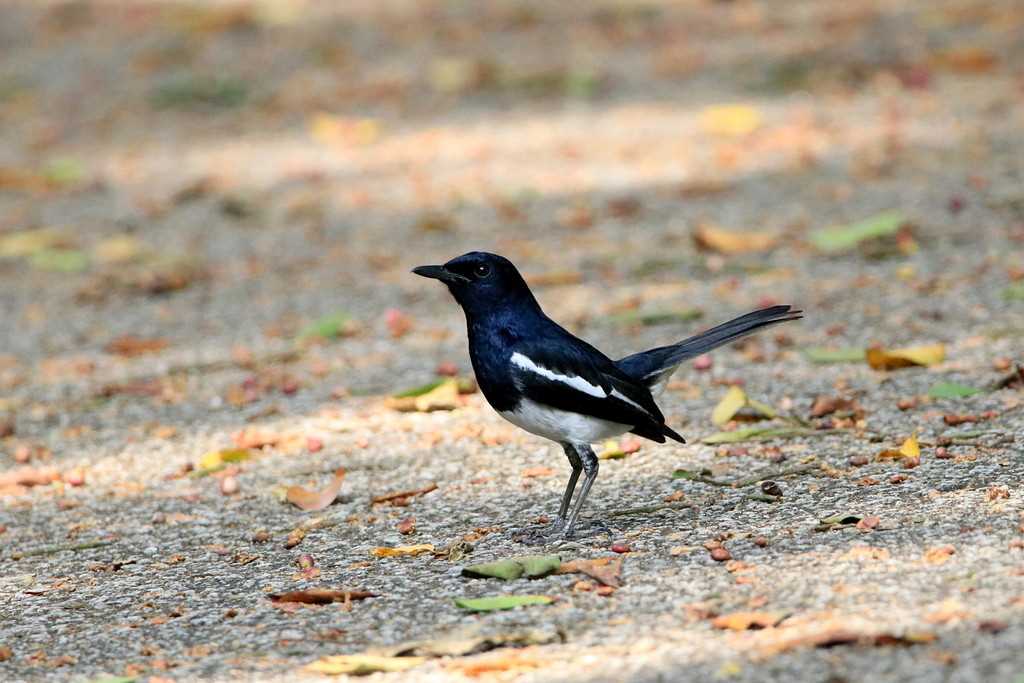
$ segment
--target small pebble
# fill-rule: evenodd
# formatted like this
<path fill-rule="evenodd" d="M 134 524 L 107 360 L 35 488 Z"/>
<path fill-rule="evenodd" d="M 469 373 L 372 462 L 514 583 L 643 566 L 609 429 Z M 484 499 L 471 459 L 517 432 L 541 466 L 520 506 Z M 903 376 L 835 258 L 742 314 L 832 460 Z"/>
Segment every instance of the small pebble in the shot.
<path fill-rule="evenodd" d="M 767 538 L 763 536 L 756 536 L 753 541 L 755 545 L 762 548 L 768 546 L 769 542 Z"/>
<path fill-rule="evenodd" d="M 783 492 L 779 484 L 773 481 L 765 481 L 761 483 L 761 489 L 764 494 L 775 497 L 782 497 Z"/>
<path fill-rule="evenodd" d="M 902 464 L 904 468 L 908 469 L 917 468 L 920 464 L 920 456 L 910 456 L 902 459 Z"/>
<path fill-rule="evenodd" d="M 223 495 L 233 495 L 239 492 L 239 485 L 237 479 L 233 476 L 224 476 L 220 482 L 220 490 Z"/>
<path fill-rule="evenodd" d="M 724 562 L 732 559 L 731 553 L 727 549 L 723 547 L 718 547 L 711 550 L 710 554 L 712 559 L 718 562 Z"/>
<path fill-rule="evenodd" d="M 309 569 L 315 566 L 316 562 L 312 555 L 307 553 L 303 553 L 297 557 L 295 562 L 297 566 L 301 569 Z"/>
<path fill-rule="evenodd" d="M 868 464 L 869 460 L 867 456 L 863 455 L 856 455 L 850 457 L 848 461 L 850 465 L 856 467 L 860 467 Z"/>
<path fill-rule="evenodd" d="M 611 545 L 610 550 L 616 553 L 627 553 L 631 552 L 631 548 L 628 544 L 621 542 L 616 542 Z"/>
<path fill-rule="evenodd" d="M 713 365 L 712 357 L 706 354 L 697 357 L 692 364 L 694 370 L 699 371 L 705 371 L 711 369 Z"/>
<path fill-rule="evenodd" d="M 268 542 L 272 538 L 269 532 L 262 529 L 255 532 L 251 538 L 251 542 L 260 544 Z"/>

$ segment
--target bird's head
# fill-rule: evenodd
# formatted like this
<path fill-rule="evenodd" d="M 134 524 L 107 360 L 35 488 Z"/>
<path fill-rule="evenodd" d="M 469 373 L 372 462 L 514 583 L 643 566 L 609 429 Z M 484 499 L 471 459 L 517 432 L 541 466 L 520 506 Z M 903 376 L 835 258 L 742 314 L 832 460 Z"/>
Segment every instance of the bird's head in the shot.
<path fill-rule="evenodd" d="M 479 313 L 504 304 L 511 304 L 521 301 L 535 302 L 526 283 L 516 268 L 508 259 L 496 254 L 484 252 L 469 252 L 453 259 L 442 265 L 417 266 L 412 272 L 421 276 L 439 280 L 445 284 L 456 300 L 469 313 Z"/>

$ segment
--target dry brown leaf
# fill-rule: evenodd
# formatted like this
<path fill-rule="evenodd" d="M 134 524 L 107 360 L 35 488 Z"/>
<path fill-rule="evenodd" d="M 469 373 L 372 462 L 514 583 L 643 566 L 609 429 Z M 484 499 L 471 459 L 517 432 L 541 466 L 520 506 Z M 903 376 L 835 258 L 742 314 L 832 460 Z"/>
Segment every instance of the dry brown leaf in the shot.
<path fill-rule="evenodd" d="M 525 478 L 548 477 L 555 474 L 555 470 L 551 468 L 542 466 L 538 466 L 536 467 L 528 468 L 522 471 L 521 475 Z"/>
<path fill-rule="evenodd" d="M 879 460 L 909 458 L 916 458 L 920 457 L 920 449 L 916 433 L 904 440 L 899 449 L 886 449 L 880 452 L 877 456 Z"/>
<path fill-rule="evenodd" d="M 604 557 L 593 559 L 578 559 L 562 563 L 556 574 L 582 573 L 598 581 L 604 585 L 616 588 L 621 586 L 621 573 L 623 557 Z"/>
<path fill-rule="evenodd" d="M 398 501 L 406 501 L 410 498 L 426 494 L 437 489 L 436 483 L 434 483 L 422 488 L 398 492 L 375 497 L 371 501 L 372 504 L 377 504 L 389 502 L 398 505 L 404 505 Z"/>
<path fill-rule="evenodd" d="M 398 557 L 413 556 L 425 553 L 430 553 L 434 552 L 434 547 L 431 543 L 414 545 L 391 547 L 380 547 L 374 548 L 371 552 L 372 556 L 385 558 L 388 557 Z"/>
<path fill-rule="evenodd" d="M 914 366 L 931 366 L 942 362 L 945 358 L 945 348 L 943 344 L 908 347 L 895 349 L 869 348 L 866 352 L 866 359 L 870 367 L 877 370 L 889 370 Z"/>
<path fill-rule="evenodd" d="M 114 339 L 107 344 L 104 350 L 108 353 L 125 357 L 134 357 L 147 354 L 160 352 L 170 344 L 166 339 L 158 338 L 145 338 L 132 335 L 124 335 Z"/>
<path fill-rule="evenodd" d="M 784 617 L 782 613 L 758 611 L 741 611 L 715 617 L 712 621 L 712 626 L 716 628 L 738 631 L 767 628 L 776 626 Z"/>
<path fill-rule="evenodd" d="M 378 594 L 369 591 L 342 589 L 314 588 L 304 590 L 294 591 L 278 594 L 269 594 L 268 598 L 275 603 L 295 603 L 321 605 L 339 602 L 348 602 L 362 600 L 367 598 L 378 597 Z"/>
<path fill-rule="evenodd" d="M 345 468 L 338 468 L 335 472 L 332 482 L 326 487 L 319 491 L 311 491 L 300 486 L 290 486 L 286 492 L 286 499 L 304 511 L 314 511 L 323 509 L 333 503 L 340 491 L 345 477 Z"/>
<path fill-rule="evenodd" d="M 923 559 L 930 564 L 941 565 L 948 561 L 956 552 L 954 546 L 946 544 L 929 548 L 924 554 Z"/>
<path fill-rule="evenodd" d="M 456 671 L 466 676 L 477 677 L 487 674 L 525 669 L 537 669 L 549 664 L 550 660 L 543 660 L 533 653 L 531 647 L 523 650 L 500 651 L 496 653 L 456 660 L 446 663 L 445 669 Z"/>
<path fill-rule="evenodd" d="M 768 251 L 777 245 L 778 239 L 774 233 L 726 230 L 710 224 L 702 223 L 695 228 L 693 235 L 694 241 L 699 248 L 728 255 L 736 254 Z"/>
<path fill-rule="evenodd" d="M 428 660 L 423 657 L 395 657 L 361 654 L 353 655 L 334 655 L 325 657 L 309 664 L 304 668 L 310 671 L 325 675 L 366 675 L 378 672 L 395 672 L 415 667 Z"/>
<path fill-rule="evenodd" d="M 459 382 L 455 379 L 449 379 L 440 383 L 437 387 L 418 396 L 393 397 L 388 399 L 387 405 L 393 409 L 402 412 L 429 412 L 443 410 L 452 410 L 458 407 L 461 403 L 459 396 Z"/>
<path fill-rule="evenodd" d="M 824 614 L 808 614 L 802 617 L 787 620 L 776 628 L 763 630 L 757 634 L 756 641 L 763 656 L 772 656 L 797 649 L 853 643 L 878 646 L 898 644 L 910 645 L 928 643 L 935 640 L 935 634 L 930 632 L 910 631 L 895 632 L 874 620 L 858 616 Z"/>

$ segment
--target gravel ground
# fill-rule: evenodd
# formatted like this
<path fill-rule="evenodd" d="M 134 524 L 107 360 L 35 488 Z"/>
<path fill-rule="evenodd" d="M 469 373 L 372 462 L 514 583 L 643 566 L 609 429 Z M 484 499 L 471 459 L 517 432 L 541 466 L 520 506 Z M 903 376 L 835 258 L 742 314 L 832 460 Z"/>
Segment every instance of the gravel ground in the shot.
<path fill-rule="evenodd" d="M 64 480 L 21 489 L 0 486 L 0 677 L 4 680 L 294 680 L 319 678 L 302 667 L 321 657 L 466 632 L 490 635 L 540 630 L 543 642 L 520 650 L 436 659 L 378 680 L 646 680 L 1015 681 L 1024 663 L 1024 464 L 1021 383 L 959 399 L 926 399 L 939 380 L 989 388 L 1024 358 L 1024 148 L 1024 13 L 1015 1 L 602 3 L 580 10 L 521 3 L 42 3 L 13 0 L 0 5 L 0 241 L 19 231 L 50 227 L 61 236 L 43 255 L 0 252 L 0 426 L 1 477 L 19 467 L 56 468 Z M 771 301 L 801 306 L 806 320 L 715 353 L 710 369 L 682 368 L 660 405 L 689 445 L 647 443 L 622 459 L 604 461 L 576 540 L 543 537 L 543 517 L 554 515 L 568 469 L 559 448 L 515 430 L 472 393 L 454 411 L 397 412 L 387 396 L 432 380 L 442 362 L 469 373 L 462 316 L 445 292 L 407 271 L 473 249 L 498 250 L 523 267 L 548 313 L 613 356 L 664 343 Z M 746 393 L 817 427 L 809 436 L 715 446 L 700 444 L 727 385 L 742 380 Z M 463 565 L 544 551 L 566 559 L 607 557 L 623 543 L 622 586 L 606 596 L 569 574 L 504 582 L 463 578 Z M 912 227 L 912 242 L 824 257 L 809 245 L 811 231 L 896 209 Z M 942 363 L 882 372 L 861 363 L 813 364 L 802 349 L 942 344 Z M 346 605 L 278 609 L 266 594 L 320 586 L 371 590 L 380 596 Z M 232 447 L 243 428 L 275 442 L 230 469 L 206 477 L 184 472 L 206 453 Z M 691 235 L 704 225 L 778 236 L 772 248 L 735 253 L 698 250 Z M 280 501 L 283 486 L 323 486 L 338 466 L 348 472 L 336 505 L 308 514 Z M 474 616 L 452 600 L 507 593 L 548 594 L 555 603 Z M 295 342 L 306 325 L 338 312 L 352 318 L 351 334 L 318 345 Z M 469 542 L 468 555 L 374 558 L 375 547 Z M 771 477 L 784 494 L 772 503 L 758 491 L 671 477 L 680 468 L 722 481 Z M 713 616 L 753 610 L 786 618 L 776 627 L 739 631 L 714 627 Z M 613 316 L 633 310 L 701 310 L 702 319 L 640 326 Z M 818 396 L 854 398 L 863 415 L 809 417 Z M 876 457 L 916 432 L 922 445 L 919 466 Z M 153 352 L 128 358 L 108 346 L 126 334 L 162 342 Z M 437 488 L 396 507 L 370 498 L 434 484 Z M 834 514 L 878 519 L 818 530 Z M 734 561 L 712 560 L 707 542 L 722 543 Z M 312 555 L 320 576 L 303 576 L 296 560 Z M 289 549 L 285 536 L 302 526 L 307 536 Z M 402 536 L 397 523 L 411 516 L 416 531 Z"/>

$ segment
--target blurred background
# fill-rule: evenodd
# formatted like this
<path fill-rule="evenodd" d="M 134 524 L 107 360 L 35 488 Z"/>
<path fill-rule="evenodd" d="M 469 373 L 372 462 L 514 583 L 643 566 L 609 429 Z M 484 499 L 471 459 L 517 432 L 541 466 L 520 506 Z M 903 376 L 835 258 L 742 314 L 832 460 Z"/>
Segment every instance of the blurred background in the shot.
<path fill-rule="evenodd" d="M 806 239 L 814 229 L 860 221 L 892 209 L 974 249 L 985 249 L 992 225 L 981 212 L 1021 204 L 1002 187 L 1020 182 L 1024 8 L 1016 1 L 778 1 L 598 2 L 572 7 L 540 2 L 116 1 L 36 2 L 9 0 L 0 6 L 0 278 L 3 284 L 4 350 L 17 355 L 91 347 L 119 334 L 163 328 L 196 346 L 212 334 L 248 343 L 275 332 L 287 337 L 305 322 L 341 308 L 370 323 L 399 291 L 412 297 L 424 285 L 409 278 L 408 267 L 481 247 L 505 253 L 549 287 L 569 286 L 561 313 L 576 318 L 630 307 L 630 300 L 574 300 L 571 287 L 597 279 L 616 288 L 644 279 L 665 285 L 711 286 L 809 254 Z M 1019 229 L 1019 213 L 1009 214 L 1000 234 Z M 763 296 L 751 290 L 734 303 L 750 306 Z M 732 245 L 730 233 L 754 233 Z"/>

